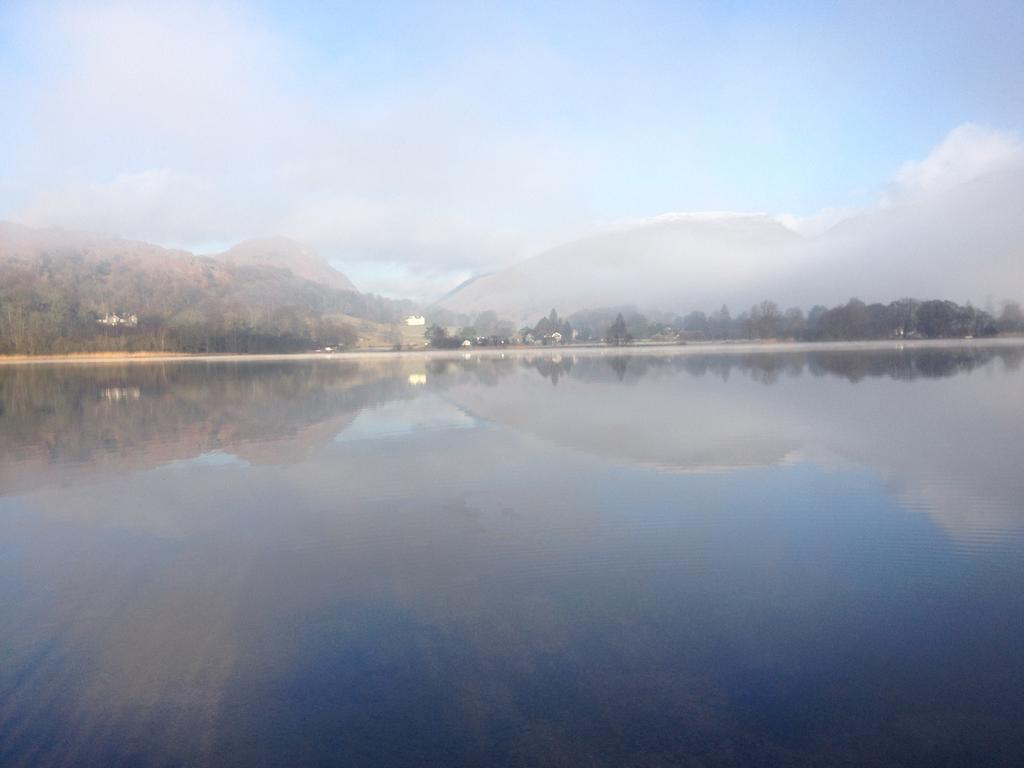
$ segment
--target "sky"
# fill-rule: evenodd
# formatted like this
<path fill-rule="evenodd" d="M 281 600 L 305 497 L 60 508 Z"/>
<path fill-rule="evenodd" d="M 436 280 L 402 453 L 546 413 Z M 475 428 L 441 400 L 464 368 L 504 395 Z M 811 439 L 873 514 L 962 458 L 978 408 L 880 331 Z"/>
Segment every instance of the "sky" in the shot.
<path fill-rule="evenodd" d="M 935 156 L 951 146 L 959 153 L 938 165 L 955 170 L 1019 145 L 1024 118 L 1024 2 L 574 3 L 114 2 L 26 2 L 0 1 L 0 220 L 104 232 L 208 253 L 252 237 L 283 233 L 314 246 L 366 290 L 424 300 L 435 297 L 468 277 L 507 266 L 554 244 L 621 222 L 677 211 L 758 211 L 811 230 L 886 199 L 896 189 L 930 182 Z"/>

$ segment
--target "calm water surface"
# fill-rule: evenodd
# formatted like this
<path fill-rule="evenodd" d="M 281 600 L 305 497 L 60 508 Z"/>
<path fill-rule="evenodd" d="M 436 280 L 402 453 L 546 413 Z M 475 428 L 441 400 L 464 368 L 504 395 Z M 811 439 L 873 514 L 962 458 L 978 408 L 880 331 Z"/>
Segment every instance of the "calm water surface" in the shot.
<path fill-rule="evenodd" d="M 272 362 L 0 367 L 0 760 L 1 765 L 688 766 L 745 765 L 1024 766 L 1024 346 L 879 351 L 573 356 L 492 359 Z"/>

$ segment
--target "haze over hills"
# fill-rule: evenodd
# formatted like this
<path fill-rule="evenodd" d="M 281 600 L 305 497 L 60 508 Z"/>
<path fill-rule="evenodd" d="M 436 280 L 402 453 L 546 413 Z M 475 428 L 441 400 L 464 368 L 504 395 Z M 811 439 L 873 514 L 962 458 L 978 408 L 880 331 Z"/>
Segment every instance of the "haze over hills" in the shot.
<path fill-rule="evenodd" d="M 790 256 L 800 237 L 767 215 L 722 213 L 665 215 L 632 227 L 616 229 L 556 247 L 522 263 L 468 283 L 439 302 L 443 308 L 471 314 L 488 308 L 516 320 L 535 319 L 553 306 L 567 313 L 582 309 L 630 304 L 650 308 L 681 310 L 718 305 L 739 295 L 759 293 L 755 288 L 764 277 L 761 266 Z"/>
<path fill-rule="evenodd" d="M 475 276 L 438 300 L 427 319 L 444 327 L 471 328 L 484 312 L 508 326 L 535 322 L 555 307 L 563 318 L 581 310 L 604 310 L 632 306 L 644 313 L 713 311 L 725 305 L 738 314 L 767 298 L 783 308 L 841 304 L 851 297 L 885 304 L 904 297 L 969 301 L 993 312 L 1002 301 L 1024 299 L 1024 142 L 974 125 L 956 129 L 922 161 L 905 165 L 893 176 L 882 198 L 814 235 L 807 221 L 761 214 L 719 212 L 667 214 L 618 226 L 557 246 L 497 272 Z M 282 236 L 248 240 L 224 252 L 205 256 L 137 241 L 75 231 L 0 223 L 0 352 L 76 351 L 94 349 L 168 349 L 187 351 L 281 351 L 370 342 L 381 346 L 423 341 L 391 325 L 418 308 L 411 302 L 359 293 L 351 281 L 308 246 Z M 109 334 L 97 321 L 110 314 L 137 316 L 139 330 L 129 334 Z"/>
<path fill-rule="evenodd" d="M 89 233 L 70 232 L 57 229 L 36 229 L 0 221 L 0 268 L 8 282 L 21 282 L 73 293 L 95 312 L 172 312 L 213 302 L 234 303 L 268 309 L 290 306 L 318 308 L 339 298 L 331 293 L 359 293 L 348 278 L 301 244 L 282 237 L 246 241 L 220 254 L 205 256 L 143 242 Z"/>
<path fill-rule="evenodd" d="M 354 284 L 311 249 L 295 241 L 279 236 L 245 241 L 219 254 L 199 255 L 181 249 L 167 248 L 145 242 L 89 232 L 70 231 L 57 228 L 35 228 L 0 220 L 0 261 L 5 267 L 37 265 L 43 263 L 60 267 L 63 263 L 93 265 L 108 262 L 122 270 L 143 270 L 156 273 L 164 279 L 195 281 L 201 272 L 207 284 L 227 283 L 250 274 L 299 279 L 341 291 L 358 292 Z"/>
<path fill-rule="evenodd" d="M 373 326 L 393 322 L 411 309 L 411 304 L 359 293 L 349 279 L 306 247 L 282 237 L 248 241 L 219 255 L 203 256 L 133 240 L 55 229 L 37 229 L 0 221 L 0 345 L 9 352 L 71 351 L 91 348 L 172 349 L 187 351 L 268 351 L 275 349 L 305 349 L 318 343 L 335 344 L 385 332 Z"/>
<path fill-rule="evenodd" d="M 520 264 L 468 282 L 438 302 L 444 309 L 471 314 L 488 308 L 516 320 L 536 319 L 554 306 L 564 313 L 600 307 L 633 305 L 642 309 L 682 312 L 694 309 L 711 310 L 725 303 L 740 310 L 768 297 L 786 306 L 838 303 L 852 296 L 886 302 L 905 296 L 940 296 L 983 303 L 990 299 L 1019 298 L 1024 294 L 1024 164 L 1020 163 L 924 194 L 897 196 L 868 211 L 850 217 L 817 236 L 804 236 L 767 215 L 731 213 L 668 214 L 552 248 Z"/>
<path fill-rule="evenodd" d="M 210 256 L 234 267 L 244 267 L 248 266 L 277 268 L 289 271 L 297 277 L 342 291 L 358 292 L 357 288 L 347 276 L 337 270 L 310 248 L 289 238 L 281 236 L 263 238 L 244 241 L 224 252 Z"/>

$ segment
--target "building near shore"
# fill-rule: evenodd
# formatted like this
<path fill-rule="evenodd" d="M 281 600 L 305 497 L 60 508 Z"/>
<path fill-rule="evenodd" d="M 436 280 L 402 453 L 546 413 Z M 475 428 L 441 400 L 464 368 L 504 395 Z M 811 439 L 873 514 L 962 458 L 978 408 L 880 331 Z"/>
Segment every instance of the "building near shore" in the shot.
<path fill-rule="evenodd" d="M 138 324 L 138 318 L 136 314 L 131 314 L 119 315 L 116 313 L 108 313 L 102 317 L 96 319 L 96 323 L 109 326 L 121 326 L 136 327 Z"/>

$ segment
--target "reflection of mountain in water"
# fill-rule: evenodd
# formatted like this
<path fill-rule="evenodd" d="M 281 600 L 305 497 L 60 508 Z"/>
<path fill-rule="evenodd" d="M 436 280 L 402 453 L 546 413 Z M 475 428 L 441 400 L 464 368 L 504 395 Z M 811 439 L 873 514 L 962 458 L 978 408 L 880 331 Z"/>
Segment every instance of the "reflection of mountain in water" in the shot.
<path fill-rule="evenodd" d="M 1019 436 L 1024 433 L 1024 411 L 1019 407 L 1021 347 L 952 347 L 883 351 L 829 351 L 660 356 L 630 354 L 527 359 L 493 364 L 485 360 L 451 369 L 442 382 L 452 400 L 478 416 L 536 436 L 548 442 L 619 463 L 647 465 L 675 472 L 704 472 L 773 465 L 805 458 L 821 463 L 852 462 L 877 472 L 907 505 L 924 509 L 946 530 L 969 545 L 993 531 L 1024 526 L 1018 500 L 1024 497 L 1024 482 L 1019 471 Z"/>
<path fill-rule="evenodd" d="M 399 362 L 370 366 L 333 361 L 322 363 L 259 362 L 255 363 L 186 363 L 83 366 L 0 366 L 0 492 L 8 493 L 55 480 L 65 483 L 94 475 L 99 471 L 137 471 L 211 452 L 227 452 L 254 464 L 298 462 L 346 428 L 360 410 L 388 400 L 410 396 L 411 388 Z"/>
<path fill-rule="evenodd" d="M 652 374 L 684 372 L 696 376 L 713 375 L 725 380 L 735 371 L 770 385 L 782 376 L 838 376 L 853 382 L 866 378 L 884 377 L 911 381 L 920 378 L 943 378 L 970 371 L 998 359 L 1008 370 L 1017 370 L 1024 361 L 1024 346 L 963 346 L 949 345 L 895 349 L 832 349 L 789 351 L 719 352 L 705 354 L 684 349 L 676 354 L 638 354 L 630 352 L 605 351 L 596 355 L 542 355 L 524 358 L 520 362 L 556 384 L 562 376 L 571 376 L 596 381 L 609 381 L 613 379 L 627 383 Z"/>
<path fill-rule="evenodd" d="M 441 415 L 435 393 L 475 416 L 571 450 L 621 464 L 649 466 L 673 472 L 702 473 L 798 461 L 849 462 L 875 470 L 907 505 L 924 508 L 947 530 L 964 539 L 1020 525 L 1019 499 L 1024 497 L 1017 444 L 1024 425 L 1019 399 L 1022 345 L 909 348 L 886 350 L 741 351 L 720 353 L 643 354 L 638 351 L 421 360 L 185 363 L 94 366 L 0 366 L 0 492 L 13 493 L 51 484 L 73 484 L 117 472 L 134 472 L 214 453 L 230 454 L 252 464 L 299 464 L 343 436 L 359 413 L 395 400 L 415 400 L 420 414 L 412 425 L 364 424 L 348 436 L 356 441 L 376 432 L 428 431 Z M 441 447 L 432 459 L 440 476 L 457 470 Z M 384 476 L 409 468 L 391 467 Z"/>

